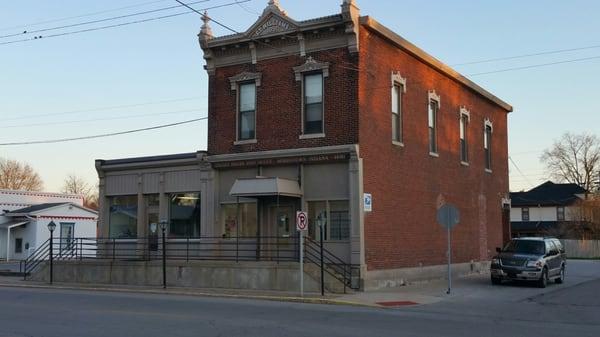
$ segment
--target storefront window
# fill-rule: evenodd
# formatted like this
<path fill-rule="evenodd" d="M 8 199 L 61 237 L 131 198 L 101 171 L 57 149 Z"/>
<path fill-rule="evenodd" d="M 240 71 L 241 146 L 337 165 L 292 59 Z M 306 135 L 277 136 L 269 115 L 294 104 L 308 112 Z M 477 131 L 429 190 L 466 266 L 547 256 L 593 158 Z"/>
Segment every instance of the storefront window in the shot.
<path fill-rule="evenodd" d="M 201 210 L 200 201 L 200 193 L 178 193 L 170 195 L 170 207 L 169 212 L 170 216 L 169 227 L 169 237 L 200 237 L 200 214 Z"/>
<path fill-rule="evenodd" d="M 117 196 L 108 198 L 110 207 L 109 210 L 109 236 L 112 238 L 133 238 L 137 237 L 137 219 L 138 215 L 137 196 L 134 195 L 130 196 Z"/>
<path fill-rule="evenodd" d="M 239 219 L 240 227 L 237 229 L 238 209 L 238 204 L 225 204 L 221 205 L 221 223 L 223 230 L 223 237 L 226 238 L 236 237 L 239 232 L 239 237 L 256 237 L 257 233 L 257 207 L 256 203 L 239 203 Z"/>
<path fill-rule="evenodd" d="M 316 201 L 308 203 L 309 225 L 309 235 L 317 240 L 320 240 L 320 229 L 318 225 L 318 221 L 320 218 L 323 225 L 323 240 L 337 241 L 348 240 L 350 236 L 349 201 Z"/>

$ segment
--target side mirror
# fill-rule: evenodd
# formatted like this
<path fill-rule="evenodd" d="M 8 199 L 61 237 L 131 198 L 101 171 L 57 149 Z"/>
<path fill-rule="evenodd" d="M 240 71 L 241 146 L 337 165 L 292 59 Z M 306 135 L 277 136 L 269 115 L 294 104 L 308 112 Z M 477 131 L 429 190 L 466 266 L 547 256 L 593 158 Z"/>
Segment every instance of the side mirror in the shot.
<path fill-rule="evenodd" d="M 497 253 L 501 253 L 502 249 L 500 247 L 496 247 L 496 251 Z"/>

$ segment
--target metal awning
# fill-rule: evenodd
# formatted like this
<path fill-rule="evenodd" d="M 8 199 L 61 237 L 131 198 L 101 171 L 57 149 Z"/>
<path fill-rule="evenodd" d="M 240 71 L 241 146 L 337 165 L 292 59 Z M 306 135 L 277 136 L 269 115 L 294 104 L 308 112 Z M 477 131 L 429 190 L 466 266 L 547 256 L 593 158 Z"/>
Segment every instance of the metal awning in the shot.
<path fill-rule="evenodd" d="M 30 221 L 28 220 L 19 220 L 15 221 L 11 221 L 4 223 L 0 224 L 0 228 L 5 229 L 12 229 L 12 228 L 21 226 L 26 224 Z"/>
<path fill-rule="evenodd" d="M 230 191 L 230 196 L 241 197 L 250 197 L 279 196 L 302 197 L 302 192 L 299 184 L 297 181 L 288 179 L 273 177 L 258 177 L 254 178 L 241 178 L 236 180 Z"/>

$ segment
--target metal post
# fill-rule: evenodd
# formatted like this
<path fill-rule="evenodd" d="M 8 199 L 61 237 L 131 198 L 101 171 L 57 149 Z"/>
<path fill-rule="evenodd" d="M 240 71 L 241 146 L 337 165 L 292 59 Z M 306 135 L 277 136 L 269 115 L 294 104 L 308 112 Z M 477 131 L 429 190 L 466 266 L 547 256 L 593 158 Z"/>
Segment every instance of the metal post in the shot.
<path fill-rule="evenodd" d="M 115 258 L 115 248 L 116 250 L 115 245 L 116 239 L 114 238 L 113 237 L 112 248 L 112 259 L 114 262 Z"/>
<path fill-rule="evenodd" d="M 23 278 L 24 282 L 26 280 L 27 274 L 27 260 L 25 260 L 24 263 Z"/>
<path fill-rule="evenodd" d="M 166 247 L 165 232 L 166 228 L 164 226 L 162 229 L 162 259 L 163 285 L 163 289 L 166 289 Z"/>
<path fill-rule="evenodd" d="M 186 262 L 189 262 L 189 237 L 187 237 L 186 244 Z"/>
<path fill-rule="evenodd" d="M 323 238 L 323 232 L 324 234 L 323 224 L 321 224 L 320 229 L 320 261 L 321 291 L 321 295 L 324 296 L 324 252 L 323 243 L 324 245 Z M 345 278 L 345 274 L 344 272 L 344 276 Z"/>
<path fill-rule="evenodd" d="M 302 298 L 304 295 L 304 283 L 303 262 L 304 253 L 303 240 L 303 231 L 299 231 L 300 247 L 300 253 L 299 251 L 300 257 L 300 294 Z"/>
<path fill-rule="evenodd" d="M 240 216 L 239 197 L 237 197 L 236 201 L 237 205 L 236 212 L 236 262 L 239 262 L 239 232 L 240 222 L 239 220 Z"/>
<path fill-rule="evenodd" d="M 452 282 L 451 269 L 451 253 L 452 255 L 451 248 L 451 226 L 447 226 L 447 240 L 448 248 L 447 252 L 448 256 L 448 287 L 447 294 L 451 293 Z"/>
<path fill-rule="evenodd" d="M 50 277 L 49 275 L 50 280 L 50 284 L 54 283 L 53 282 L 53 231 L 50 231 L 50 243 L 49 252 L 50 270 Z"/>

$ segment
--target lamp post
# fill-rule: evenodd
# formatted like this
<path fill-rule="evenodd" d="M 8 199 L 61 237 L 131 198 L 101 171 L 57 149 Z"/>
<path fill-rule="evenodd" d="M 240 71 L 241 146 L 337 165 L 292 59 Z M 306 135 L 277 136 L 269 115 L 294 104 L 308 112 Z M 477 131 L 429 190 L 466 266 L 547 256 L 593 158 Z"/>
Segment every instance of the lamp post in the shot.
<path fill-rule="evenodd" d="M 324 296 L 324 271 L 323 250 L 323 245 L 324 227 L 326 220 L 322 213 L 317 217 L 317 225 L 319 226 L 320 234 L 320 261 L 321 291 L 321 295 Z"/>
<path fill-rule="evenodd" d="M 50 283 L 51 285 L 53 282 L 53 233 L 56 228 L 56 224 L 52 220 L 47 226 L 50 233 L 49 250 L 50 273 L 49 277 Z"/>
<path fill-rule="evenodd" d="M 164 219 L 160 221 L 159 225 L 162 232 L 162 262 L 163 282 L 163 289 L 166 289 L 166 245 L 165 234 L 168 222 Z"/>

